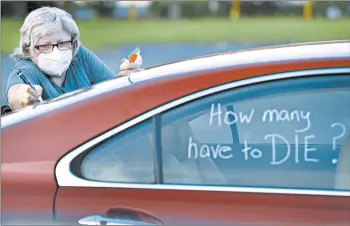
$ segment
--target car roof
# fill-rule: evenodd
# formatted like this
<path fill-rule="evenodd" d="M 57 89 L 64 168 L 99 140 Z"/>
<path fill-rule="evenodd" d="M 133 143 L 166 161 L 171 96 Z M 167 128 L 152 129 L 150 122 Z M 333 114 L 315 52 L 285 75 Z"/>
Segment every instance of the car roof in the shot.
<path fill-rule="evenodd" d="M 328 44 L 334 45 L 338 45 L 338 44 L 342 45 L 347 43 L 349 46 L 350 42 L 350 39 L 347 39 L 343 40 L 338 40 L 324 41 L 308 42 L 304 42 L 287 44 L 269 45 L 261 47 L 252 48 L 237 50 L 230 51 L 212 54 L 196 57 L 187 60 L 201 59 L 204 58 L 213 57 L 211 56 L 227 55 L 237 53 L 248 52 L 265 50 L 274 49 L 279 49 L 279 51 L 283 51 L 287 48 L 294 47 L 300 47 L 305 48 L 305 46 L 324 45 Z M 181 60 L 174 62 L 155 66 L 147 68 L 149 69 L 156 68 L 162 66 L 169 65 L 175 63 L 182 62 L 185 60 Z M 274 57 L 272 56 L 266 56 L 269 57 Z"/>
<path fill-rule="evenodd" d="M 219 69 L 223 69 L 229 67 L 237 67 L 255 64 L 274 63 L 283 61 L 304 60 L 320 59 L 325 58 L 329 59 L 334 58 L 350 58 L 350 40 L 341 40 L 337 41 L 317 42 L 305 43 L 301 43 L 286 45 L 271 46 L 260 48 L 250 49 L 223 53 L 205 56 L 167 64 L 149 69 L 143 72 L 132 74 L 129 79 L 134 83 L 162 77 L 163 78 L 169 75 L 191 73 Z"/>
<path fill-rule="evenodd" d="M 229 52 L 180 61 L 147 69 L 143 71 L 124 77 L 109 80 L 93 86 L 65 94 L 41 104 L 28 107 L 27 108 L 8 115 L 2 118 L 2 128 L 30 118 L 38 116 L 79 102 L 85 100 L 136 84 L 142 82 L 160 79 L 165 79 L 172 76 L 196 73 L 213 70 L 220 70 L 231 67 L 236 67 L 259 64 L 272 63 L 287 61 L 302 60 L 342 58 L 350 58 L 350 40 L 342 40 L 338 41 L 305 43 L 287 45 L 283 45 L 237 51 Z"/>

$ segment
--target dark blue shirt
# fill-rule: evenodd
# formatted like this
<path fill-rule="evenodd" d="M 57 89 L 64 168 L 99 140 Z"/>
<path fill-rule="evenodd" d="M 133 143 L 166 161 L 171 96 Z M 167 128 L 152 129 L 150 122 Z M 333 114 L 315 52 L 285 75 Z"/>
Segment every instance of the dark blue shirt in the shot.
<path fill-rule="evenodd" d="M 7 91 L 13 84 L 24 84 L 24 81 L 18 76 L 17 72 L 20 70 L 29 82 L 34 85 L 40 85 L 43 89 L 42 96 L 43 100 L 54 98 L 64 93 L 95 84 L 111 78 L 115 76 L 115 73 L 110 70 L 107 65 L 92 52 L 81 45 L 77 54 L 73 59 L 71 64 L 67 70 L 65 80 L 62 87 L 60 87 L 53 82 L 49 80 L 49 76 L 44 73 L 30 60 L 19 60 L 11 71 L 7 84 Z"/>

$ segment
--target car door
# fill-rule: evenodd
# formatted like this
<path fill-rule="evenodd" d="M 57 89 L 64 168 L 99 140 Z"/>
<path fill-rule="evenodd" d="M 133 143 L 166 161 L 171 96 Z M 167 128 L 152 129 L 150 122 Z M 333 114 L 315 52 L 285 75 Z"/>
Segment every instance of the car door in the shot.
<path fill-rule="evenodd" d="M 350 68 L 290 72 L 234 82 L 200 92 L 177 100 L 138 117 L 94 139 L 72 151 L 60 160 L 56 168 L 57 181 L 59 186 L 55 201 L 55 219 L 61 223 L 89 225 L 118 224 L 143 225 L 148 224 L 245 225 L 249 224 L 270 225 L 347 225 L 350 221 L 350 189 L 346 181 L 350 176 L 348 171 L 339 171 L 340 164 L 349 165 L 348 159 L 338 159 L 349 147 L 343 146 L 350 136 Z"/>

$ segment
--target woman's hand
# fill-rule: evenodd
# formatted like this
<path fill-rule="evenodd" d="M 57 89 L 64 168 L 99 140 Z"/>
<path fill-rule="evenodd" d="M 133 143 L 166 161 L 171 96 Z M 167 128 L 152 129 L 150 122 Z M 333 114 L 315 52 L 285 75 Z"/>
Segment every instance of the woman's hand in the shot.
<path fill-rule="evenodd" d="M 25 84 L 15 84 L 9 88 L 7 96 L 9 105 L 10 106 L 12 110 L 16 110 L 22 108 L 40 101 L 39 98 L 41 96 L 42 92 L 42 87 L 37 85 L 34 85 L 36 91 L 32 89 L 29 85 Z"/>
<path fill-rule="evenodd" d="M 141 65 L 137 63 L 130 63 L 128 59 L 123 58 L 121 61 L 119 76 L 126 76 L 136 72 L 141 71 L 140 67 Z"/>

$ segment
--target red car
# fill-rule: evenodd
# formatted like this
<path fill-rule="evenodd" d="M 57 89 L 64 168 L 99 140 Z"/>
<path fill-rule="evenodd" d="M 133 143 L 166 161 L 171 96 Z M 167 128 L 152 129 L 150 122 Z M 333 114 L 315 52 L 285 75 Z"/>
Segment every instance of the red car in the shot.
<path fill-rule="evenodd" d="M 307 43 L 248 50 L 215 55 L 164 65 L 82 89 L 2 117 L 2 203 L 2 223 L 47 224 L 116 225 L 155 225 L 159 224 L 194 225 L 298 225 L 331 226 L 350 225 L 350 41 L 333 41 L 329 42 Z"/>

